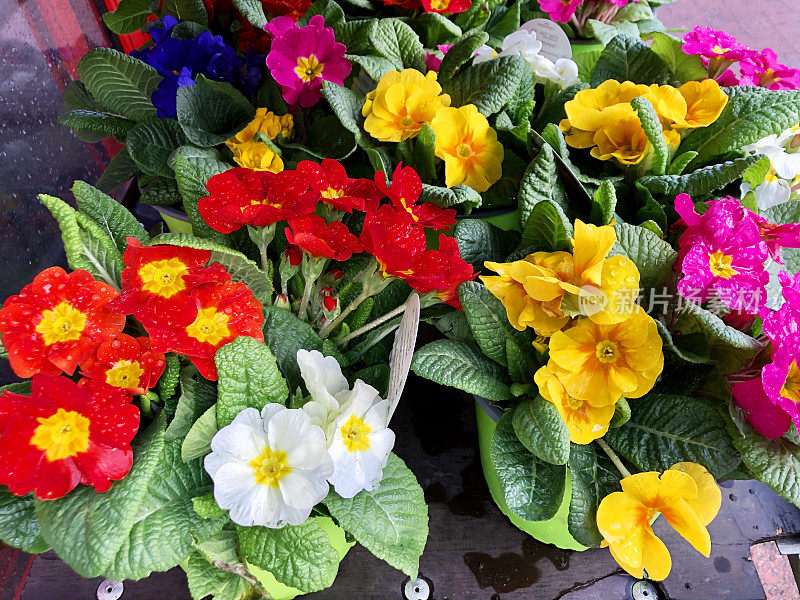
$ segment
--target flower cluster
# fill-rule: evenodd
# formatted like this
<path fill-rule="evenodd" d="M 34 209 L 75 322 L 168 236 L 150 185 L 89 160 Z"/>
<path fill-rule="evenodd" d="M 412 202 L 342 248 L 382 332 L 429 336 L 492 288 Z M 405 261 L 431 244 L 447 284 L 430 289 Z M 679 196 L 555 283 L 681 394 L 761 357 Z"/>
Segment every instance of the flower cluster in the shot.
<path fill-rule="evenodd" d="M 388 6 L 400 6 L 406 9 L 413 10 L 417 10 L 421 9 L 425 12 L 432 12 L 444 15 L 447 14 L 457 14 L 465 11 L 469 8 L 471 4 L 470 0 L 383 0 L 383 3 Z"/>
<path fill-rule="evenodd" d="M 562 23 L 572 23 L 580 34 L 590 19 L 606 23 L 613 21 L 620 9 L 632 2 L 636 2 L 640 0 L 538 0 L 540 8 L 554 21 Z"/>
<path fill-rule="evenodd" d="M 660 121 L 667 146 L 673 151 L 678 147 L 684 135 L 693 129 L 705 127 L 717 120 L 729 100 L 716 81 L 709 79 L 701 82 L 690 81 L 677 88 L 666 85 L 647 85 L 607 80 L 596 88 L 579 91 L 565 106 L 567 118 L 561 121 L 560 126 L 570 147 L 586 149 L 591 148 L 591 156 L 601 160 L 615 159 L 622 165 L 638 165 L 652 153 L 652 148 L 636 111 L 631 104 L 632 99 L 639 97 L 646 99 L 652 104 Z"/>
<path fill-rule="evenodd" d="M 233 137 L 226 141 L 226 145 L 233 154 L 233 159 L 239 166 L 258 171 L 269 171 L 276 173 L 283 170 L 284 166 L 283 160 L 266 142 L 259 138 L 263 136 L 273 141 L 279 136 L 287 140 L 292 136 L 293 128 L 293 117 L 289 114 L 279 116 L 264 108 L 258 108 L 254 118 L 247 126 Z"/>
<path fill-rule="evenodd" d="M 766 157 L 769 161 L 769 167 L 763 175 L 763 181 L 759 182 L 742 182 L 742 191 L 743 197 L 752 192 L 759 210 L 766 210 L 789 201 L 800 187 L 800 125 L 789 128 L 779 134 L 772 134 L 763 138 L 752 144 L 742 147 L 745 153 Z"/>
<path fill-rule="evenodd" d="M 733 35 L 707 27 L 697 26 L 684 36 L 683 52 L 701 57 L 710 77 L 727 86 L 753 86 L 775 90 L 800 89 L 800 69 L 790 68 L 778 62 L 776 53 L 772 49 L 767 48 L 759 52 L 737 41 Z M 731 69 L 738 65 L 739 71 L 738 75 Z"/>
<path fill-rule="evenodd" d="M 679 250 L 675 268 L 683 275 L 678 284 L 678 292 L 685 297 L 699 303 L 717 299 L 733 310 L 755 315 L 761 311 L 767 299 L 766 286 L 769 280 L 769 275 L 764 266 L 768 259 L 781 263 L 780 249 L 800 247 L 800 224 L 776 225 L 757 215 L 740 204 L 736 199 L 729 197 L 707 203 L 708 208 L 701 216 L 697 212 L 690 196 L 681 193 L 675 200 L 675 208 L 686 228 L 678 240 Z"/>
<path fill-rule="evenodd" d="M 651 390 L 663 367 L 662 343 L 655 322 L 635 302 L 638 295 L 639 273 L 632 261 L 622 256 L 606 257 L 617 238 L 613 227 L 588 225 L 576 220 L 573 252 L 537 252 L 512 263 L 485 263 L 499 275 L 480 277 L 486 286 L 505 306 L 510 323 L 519 331 L 531 326 L 538 335 L 549 338 L 550 361 L 534 375 L 540 394 L 555 405 L 565 420 L 573 443 L 586 444 L 606 434 L 617 401 L 620 397 L 637 398 Z"/>
<path fill-rule="evenodd" d="M 155 44 L 144 49 L 132 52 L 132 56 L 155 68 L 163 77 L 150 98 L 160 117 L 177 118 L 176 101 L 178 88 L 195 85 L 197 76 L 202 75 L 212 80 L 231 83 L 248 94 L 254 93 L 263 78 L 263 56 L 250 51 L 243 57 L 238 55 L 233 48 L 225 44 L 221 36 L 205 31 L 193 38 L 178 39 L 171 34 L 179 21 L 168 15 L 163 18 L 161 27 L 150 27 L 149 32 Z"/>
<path fill-rule="evenodd" d="M 425 124 L 430 125 L 436 135 L 435 155 L 445 162 L 445 182 L 447 186 L 466 185 L 479 192 L 485 191 L 500 179 L 502 171 L 503 147 L 497 140 L 497 135 L 484 116 L 471 103 L 457 108 L 450 107 L 450 97 L 443 93 L 435 71 L 428 71 L 425 75 L 413 69 L 406 69 L 401 72 L 389 71 L 379 81 L 375 90 L 368 93 L 361 112 L 365 117 L 364 128 L 373 137 L 384 142 L 397 142 L 416 137 Z"/>

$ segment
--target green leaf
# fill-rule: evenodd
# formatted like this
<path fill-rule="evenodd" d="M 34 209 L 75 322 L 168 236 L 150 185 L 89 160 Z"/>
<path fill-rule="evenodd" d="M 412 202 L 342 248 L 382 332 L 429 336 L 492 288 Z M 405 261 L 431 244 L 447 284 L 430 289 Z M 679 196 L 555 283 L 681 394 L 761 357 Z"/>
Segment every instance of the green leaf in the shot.
<path fill-rule="evenodd" d="M 337 3 L 332 0 L 315 0 L 305 12 L 301 18 L 297 22 L 298 27 L 302 27 L 308 24 L 312 16 L 316 15 L 320 15 L 324 17 L 325 26 L 332 27 L 337 24 L 345 21 L 345 15 L 343 10 Z"/>
<path fill-rule="evenodd" d="M 594 38 L 606 45 L 617 36 L 623 36 L 633 38 L 639 38 L 639 31 L 636 24 L 626 21 L 620 21 L 613 24 L 606 23 L 595 19 L 589 19 L 584 30 L 584 35 L 590 38 Z"/>
<path fill-rule="evenodd" d="M 362 545 L 374 555 L 413 578 L 417 575 L 420 557 L 424 549 L 428 533 L 428 513 L 423 491 L 414 475 L 396 455 L 390 454 L 379 485 L 372 491 L 363 490 L 348 500 L 331 492 L 324 502 L 334 519 Z"/>
<path fill-rule="evenodd" d="M 181 448 L 181 456 L 182 460 L 187 461 L 203 457 L 210 453 L 211 449 L 211 441 L 218 430 L 217 417 L 217 408 L 214 404 L 198 419 L 194 422 L 183 441 Z"/>
<path fill-rule="evenodd" d="M 12 494 L 4 487 L 0 492 L 0 540 L 9 545 L 19 548 L 25 552 L 34 554 L 43 552 L 49 549 L 49 545 L 44 540 L 41 534 L 41 528 L 36 516 L 34 499 L 31 494 L 21 497 Z"/>
<path fill-rule="evenodd" d="M 131 130 L 126 141 L 126 146 L 132 159 L 144 173 L 170 178 L 175 174 L 168 164 L 168 159 L 177 148 L 188 143 L 187 138 L 176 120 L 155 117 L 140 122 Z"/>
<path fill-rule="evenodd" d="M 181 440 L 173 440 L 165 444 L 162 456 L 148 485 L 144 500 L 140 506 L 128 538 L 117 553 L 113 562 L 102 573 L 107 577 L 119 580 L 130 579 L 137 580 L 148 576 L 153 572 L 165 571 L 177 565 L 191 553 L 193 541 L 206 537 L 221 529 L 228 518 L 204 519 L 195 512 L 192 499 L 212 491 L 212 481 L 205 471 L 201 459 L 185 463 L 180 456 Z"/>
<path fill-rule="evenodd" d="M 572 226 L 560 206 L 549 199 L 535 204 L 522 233 L 522 245 L 538 250 L 549 251 L 571 251 Z"/>
<path fill-rule="evenodd" d="M 753 143 L 771 134 L 777 134 L 795 125 L 800 119 L 800 91 L 772 91 L 754 87 L 733 87 L 725 90 L 730 100 L 718 119 L 707 127 L 695 130 L 684 139 L 681 145 L 681 150 L 699 152 L 692 165 L 703 165 L 718 157 L 733 153 L 740 156 L 742 146 Z"/>
<path fill-rule="evenodd" d="M 620 427 L 629 421 L 631 416 L 631 409 L 628 400 L 621 396 L 617 401 L 614 414 L 609 425 L 612 428 L 616 428 Z"/>
<path fill-rule="evenodd" d="M 428 48 L 434 48 L 440 44 L 451 43 L 462 35 L 462 29 L 445 16 L 434 12 L 424 12 L 409 21 L 409 25 L 417 31 L 424 39 L 424 46 Z"/>
<path fill-rule="evenodd" d="M 395 70 L 395 66 L 389 59 L 378 56 L 364 56 L 353 54 L 346 54 L 345 58 L 361 66 L 368 76 L 375 81 L 379 81 L 387 72 Z"/>
<path fill-rule="evenodd" d="M 686 54 L 682 49 L 683 41 L 665 33 L 656 32 L 651 35 L 653 42 L 651 48 L 654 53 L 660 57 L 675 78 L 682 82 L 707 79 L 708 75 L 700 56 Z"/>
<path fill-rule="evenodd" d="M 453 235 L 458 245 L 461 257 L 479 271 L 484 269 L 484 261 L 502 262 L 513 251 L 520 241 L 520 235 L 515 232 L 506 232 L 484 220 L 467 218 L 458 220 L 455 226 Z"/>
<path fill-rule="evenodd" d="M 180 360 L 177 354 L 170 353 L 166 353 L 166 363 L 164 372 L 158 382 L 158 394 L 160 398 L 165 404 L 165 410 L 168 411 L 168 418 L 174 416 L 175 404 L 177 403 L 177 399 L 172 404 L 168 401 L 174 397 L 180 380 Z"/>
<path fill-rule="evenodd" d="M 548 463 L 558 465 L 566 464 L 570 453 L 570 438 L 568 429 L 555 406 L 540 396 L 536 396 L 525 400 L 513 410 L 512 424 L 513 429 L 521 443 L 538 458 Z"/>
<path fill-rule="evenodd" d="M 273 403 L 284 404 L 290 392 L 279 370 L 274 356 L 266 345 L 250 337 L 242 336 L 225 345 L 217 351 L 215 358 L 218 374 L 217 424 L 221 428 L 231 423 L 236 415 L 246 408 L 254 408 L 260 411 L 266 404 Z"/>
<path fill-rule="evenodd" d="M 247 125 L 252 120 L 255 110 L 246 97 L 229 83 L 212 81 L 199 74 L 196 85 L 178 88 L 177 97 L 177 119 L 188 139 L 194 144 L 201 147 L 210 147 L 220 144 L 233 136 Z"/>
<path fill-rule="evenodd" d="M 459 68 L 474 56 L 476 50 L 487 42 L 489 38 L 488 33 L 481 31 L 477 31 L 465 35 L 452 46 L 445 55 L 440 66 L 438 73 L 438 80 L 442 82 L 447 81 L 455 75 Z"/>
<path fill-rule="evenodd" d="M 149 242 L 149 236 L 144 228 L 128 210 L 115 200 L 97 189 L 82 181 L 78 180 L 73 185 L 71 190 L 75 197 L 78 209 L 96 222 L 101 228 L 115 243 L 120 252 L 124 252 L 128 245 L 126 238 L 133 237 L 144 243 Z"/>
<path fill-rule="evenodd" d="M 440 384 L 457 388 L 496 401 L 512 399 L 512 395 L 506 382 L 506 375 L 498 365 L 473 349 L 473 347 L 465 343 L 448 340 L 437 340 L 417 350 L 412 361 L 411 370 L 418 375 Z"/>
<path fill-rule="evenodd" d="M 465 281 L 458 286 L 458 295 L 471 330 L 484 355 L 502 365 L 507 367 L 506 352 L 506 344 L 508 340 L 524 348 L 529 342 L 522 334 L 513 328 L 509 322 L 505 308 L 499 299 L 494 296 L 480 281 Z"/>
<path fill-rule="evenodd" d="M 137 31 L 144 27 L 148 18 L 153 12 L 150 7 L 152 3 L 151 0 L 121 0 L 114 12 L 106 13 L 102 15 L 103 20 L 110 30 L 117 34 L 129 34 Z"/>
<path fill-rule="evenodd" d="M 352 154 L 356 148 L 355 137 L 343 127 L 335 115 L 327 115 L 315 119 L 308 131 L 308 139 L 304 145 L 282 140 L 278 143 L 280 147 L 298 150 L 316 159 L 331 158 L 335 160 L 343 160 Z"/>
<path fill-rule="evenodd" d="M 567 205 L 566 196 L 557 171 L 557 165 L 553 149 L 548 145 L 543 145 L 541 151 L 531 162 L 522 176 L 519 193 L 519 203 L 521 227 L 524 229 L 536 204 L 549 200 L 562 207 Z"/>
<path fill-rule="evenodd" d="M 170 441 L 177 438 L 184 438 L 188 433 L 195 422 L 217 401 L 217 387 L 216 382 L 212 382 L 201 377 L 194 365 L 183 369 L 180 375 L 181 396 L 178 400 L 174 417 L 166 430 L 165 440 Z"/>
<path fill-rule="evenodd" d="M 151 95 L 162 78 L 154 68 L 141 61 L 110 48 L 97 48 L 85 54 L 77 68 L 78 74 L 86 89 L 107 111 L 116 115 L 137 121 L 156 115 L 156 111 L 151 101 Z"/>
<path fill-rule="evenodd" d="M 493 9 L 485 25 L 485 30 L 489 33 L 494 44 L 501 44 L 504 38 L 520 28 L 520 18 L 521 2 L 517 2 L 508 6 L 500 5 Z"/>
<path fill-rule="evenodd" d="M 252 587 L 246 581 L 237 575 L 214 567 L 200 552 L 194 552 L 185 560 L 181 564 L 181 568 L 186 572 L 189 590 L 194 600 L 203 600 L 210 596 L 215 600 L 244 600 L 252 595 Z"/>
<path fill-rule="evenodd" d="M 658 115 L 655 110 L 652 104 L 645 98 L 640 97 L 632 99 L 631 104 L 636 112 L 648 139 L 653 148 L 654 152 L 652 158 L 651 170 L 655 176 L 663 175 L 666 171 L 669 154 L 669 152 Z"/>
<path fill-rule="evenodd" d="M 437 179 L 435 164 L 435 134 L 430 124 L 426 123 L 422 128 L 414 141 L 413 156 L 413 164 L 423 181 L 429 182 Z"/>
<path fill-rule="evenodd" d="M 451 96 L 452 106 L 460 107 L 469 104 L 474 104 L 479 112 L 487 117 L 501 110 L 513 96 L 523 77 L 529 73 L 530 67 L 526 61 L 519 56 L 504 56 L 472 66 L 468 69 L 462 70 L 459 75 L 447 81 L 442 80 L 443 90 Z"/>
<path fill-rule="evenodd" d="M 599 225 L 607 225 L 613 221 L 617 202 L 616 191 L 611 181 L 604 181 L 597 190 L 593 199 L 591 211 L 591 219 L 594 224 Z"/>
<path fill-rule="evenodd" d="M 75 109 L 67 111 L 60 116 L 58 120 L 59 124 L 63 125 L 71 129 L 75 132 L 85 132 L 97 134 L 100 139 L 112 136 L 123 139 L 135 124 L 133 121 L 111 115 L 106 113 L 83 109 Z"/>
<path fill-rule="evenodd" d="M 450 188 L 436 186 L 423 183 L 422 192 L 420 196 L 420 202 L 428 202 L 444 208 L 460 205 L 468 212 L 475 208 L 480 207 L 482 202 L 480 194 L 470 187 L 465 185 L 457 185 Z"/>
<path fill-rule="evenodd" d="M 566 467 L 538 461 L 532 453 L 521 443 L 514 430 L 512 422 L 513 416 L 508 410 L 499 420 L 491 440 L 490 459 L 502 487 L 505 501 L 511 511 L 521 518 L 532 521 L 544 521 L 553 518 L 557 512 L 563 498 L 566 479 Z"/>
<path fill-rule="evenodd" d="M 667 175 L 674 176 L 682 175 L 686 168 L 697 155 L 697 152 L 692 151 L 688 151 L 682 153 L 674 158 L 667 169 Z"/>
<path fill-rule="evenodd" d="M 597 452 L 594 444 L 583 445 L 573 444 L 569 459 L 569 467 L 572 479 L 572 491 L 570 507 L 567 522 L 570 534 L 580 543 L 588 547 L 598 547 L 603 539 L 596 525 L 596 514 L 600 501 L 607 495 L 620 489 L 619 481 L 620 477 L 610 460 L 602 453 Z"/>
<path fill-rule="evenodd" d="M 723 188 L 729 184 L 740 179 L 745 171 L 758 160 L 759 156 L 750 156 L 704 167 L 683 175 L 646 176 L 639 179 L 638 183 L 654 194 L 665 195 L 671 202 L 677 194 L 684 193 L 694 196 L 704 195 Z"/>
<path fill-rule="evenodd" d="M 618 35 L 608 42 L 595 67 L 590 82 L 592 87 L 596 87 L 605 81 L 611 79 L 646 84 L 669 84 L 671 80 L 671 74 L 662 59 L 637 37 L 627 37 L 623 35 Z"/>
<path fill-rule="evenodd" d="M 228 252 L 212 251 L 210 262 L 215 262 L 223 265 L 231 276 L 233 281 L 245 284 L 253 293 L 254 297 L 263 304 L 268 305 L 272 303 L 273 285 L 271 279 L 252 261 L 243 256 L 237 256 Z"/>
<path fill-rule="evenodd" d="M 231 166 L 218 160 L 216 152 L 212 150 L 201 150 L 188 146 L 177 148 L 173 157 L 173 164 L 177 186 L 183 201 L 183 207 L 188 217 L 195 235 L 224 244 L 228 243 L 224 235 L 210 228 L 204 221 L 200 215 L 197 206 L 197 200 L 208 195 L 206 183 L 212 176 L 227 170 Z"/>
<path fill-rule="evenodd" d="M 156 206 L 170 206 L 182 204 L 183 200 L 179 190 L 175 179 L 171 178 L 170 179 L 156 177 L 143 186 L 139 200 L 141 203 Z"/>
<path fill-rule="evenodd" d="M 192 497 L 192 503 L 193 509 L 197 515 L 204 519 L 212 519 L 226 515 L 226 511 L 221 509 L 214 498 L 213 491 L 201 496 Z M 222 530 L 211 537 L 214 537 L 224 532 Z M 200 544 L 207 542 L 208 538 L 203 540 Z"/>
<path fill-rule="evenodd" d="M 301 320 L 288 310 L 280 307 L 270 306 L 265 308 L 265 322 L 263 327 L 265 343 L 272 352 L 276 359 L 280 370 L 285 376 L 290 389 L 296 389 L 302 382 L 296 357 L 298 349 L 315 350 L 321 350 L 322 341 L 309 324 Z"/>
<path fill-rule="evenodd" d="M 161 6 L 164 13 L 170 14 L 183 21 L 190 21 L 204 26 L 208 25 L 208 14 L 205 8 L 203 0 L 162 0 Z"/>
<path fill-rule="evenodd" d="M 392 18 L 378 20 L 377 25 L 368 30 L 369 39 L 377 54 L 390 60 L 397 70 L 410 68 L 425 72 L 425 52 L 418 36 L 410 26 L 400 20 Z"/>
<path fill-rule="evenodd" d="M 327 535 L 313 518 L 300 525 L 274 529 L 263 527 L 238 527 L 238 537 L 242 556 L 249 562 L 272 573 L 279 582 L 307 593 L 317 591 L 332 585 L 338 569 L 339 558 Z"/>
<path fill-rule="evenodd" d="M 164 418 L 159 418 L 151 424 L 147 431 L 134 446 L 134 456 L 132 468 L 124 479 L 114 483 L 110 490 L 101 494 L 90 487 L 80 486 L 65 497 L 53 500 L 36 501 L 36 511 L 44 537 L 60 557 L 83 577 L 94 577 L 103 575 L 114 562 L 116 555 L 125 543 L 134 524 L 164 447 Z"/>
<path fill-rule="evenodd" d="M 689 461 L 703 464 L 717 479 L 722 479 L 741 462 L 741 458 L 726 430 L 725 423 L 715 408 L 705 401 L 690 397 L 652 393 L 631 403 L 631 418 L 625 425 L 608 431 L 605 438 L 609 445 L 642 471 L 664 471 L 679 462 Z"/>
<path fill-rule="evenodd" d="M 258 0 L 232 0 L 235 7 L 247 20 L 251 24 L 258 29 L 262 29 L 267 22 L 262 3 Z"/>
<path fill-rule="evenodd" d="M 106 193 L 110 193 L 139 173 L 139 169 L 132 159 L 124 146 L 111 160 L 97 182 L 96 187 L 100 190 Z"/>
<path fill-rule="evenodd" d="M 640 276 L 640 285 L 646 289 L 655 288 L 663 284 L 672 271 L 672 266 L 677 258 L 677 254 L 671 245 L 649 230 L 642 227 L 622 223 L 618 223 L 615 227 L 617 235 L 617 243 L 638 268 Z"/>
<path fill-rule="evenodd" d="M 84 269 L 90 272 L 94 277 L 119 289 L 120 274 L 124 266 L 122 255 L 110 237 L 89 217 L 77 211 L 58 198 L 41 194 L 39 199 L 58 221 L 69 266 L 73 269 Z"/>
<path fill-rule="evenodd" d="M 578 65 L 578 73 L 579 79 L 583 82 L 589 82 L 591 78 L 591 74 L 595 68 L 598 61 L 603 51 L 602 49 L 583 52 L 572 57 L 573 61 Z"/>

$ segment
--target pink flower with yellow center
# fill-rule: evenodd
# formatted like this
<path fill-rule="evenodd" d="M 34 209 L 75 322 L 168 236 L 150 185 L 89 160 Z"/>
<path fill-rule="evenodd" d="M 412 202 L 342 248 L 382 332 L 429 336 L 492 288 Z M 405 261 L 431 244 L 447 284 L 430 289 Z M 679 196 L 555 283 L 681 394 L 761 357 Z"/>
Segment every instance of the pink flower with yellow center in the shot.
<path fill-rule="evenodd" d="M 319 100 L 323 81 L 330 81 L 341 86 L 351 71 L 351 63 L 345 58 L 346 48 L 343 44 L 336 42 L 333 29 L 325 26 L 324 16 L 314 15 L 306 26 L 300 28 L 288 17 L 277 17 L 269 22 L 265 29 L 274 37 L 266 62 L 272 76 L 281 88 L 283 96 L 287 103 L 307 107 L 314 106 Z"/>

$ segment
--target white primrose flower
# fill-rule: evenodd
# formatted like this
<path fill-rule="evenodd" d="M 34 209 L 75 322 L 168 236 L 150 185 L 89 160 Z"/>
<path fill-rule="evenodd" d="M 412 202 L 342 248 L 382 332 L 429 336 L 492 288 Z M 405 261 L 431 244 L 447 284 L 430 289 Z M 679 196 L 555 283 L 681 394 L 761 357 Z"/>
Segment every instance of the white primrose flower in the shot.
<path fill-rule="evenodd" d="M 529 61 L 537 78 L 541 82 L 544 80 L 551 81 L 559 85 L 563 89 L 579 81 L 577 64 L 572 60 L 568 58 L 563 58 L 557 59 L 555 63 L 543 56 L 537 55 L 535 58 Z"/>
<path fill-rule="evenodd" d="M 313 423 L 322 427 L 326 435 L 328 451 L 333 463 L 333 471 L 327 479 L 341 497 L 351 498 L 362 490 L 372 490 L 382 477 L 382 473 L 394 444 L 395 434 L 388 428 L 389 414 L 389 401 L 382 399 L 376 389 L 360 380 L 356 381 L 351 391 L 337 361 L 331 357 L 325 357 L 318 351 L 299 350 L 297 356 L 303 378 L 312 398 L 302 407 Z"/>
<path fill-rule="evenodd" d="M 300 409 L 289 409 L 280 404 L 272 403 L 266 405 L 260 412 L 253 408 L 247 408 L 236 416 L 232 423 L 219 430 L 212 439 L 210 454 L 205 457 L 204 466 L 214 482 L 214 497 L 221 508 L 228 510 L 231 520 L 242 526 L 258 525 L 273 528 L 302 524 L 310 515 L 312 508 L 324 499 L 330 489 L 327 480 L 331 475 L 333 468 L 324 433 L 320 427 L 312 424 L 308 415 Z"/>
<path fill-rule="evenodd" d="M 542 47 L 542 43 L 538 40 L 535 32 L 523 29 L 519 29 L 505 37 L 501 45 L 501 50 L 498 52 L 486 45 L 479 47 L 476 52 L 473 64 L 479 64 L 490 60 L 500 56 L 507 56 L 518 55 L 529 62 L 538 54 Z"/>
<path fill-rule="evenodd" d="M 741 194 L 743 198 L 749 191 L 753 191 L 759 211 L 763 211 L 778 205 L 784 204 L 790 200 L 792 192 L 790 182 L 768 175 L 766 180 L 753 190 L 748 182 L 741 183 Z"/>

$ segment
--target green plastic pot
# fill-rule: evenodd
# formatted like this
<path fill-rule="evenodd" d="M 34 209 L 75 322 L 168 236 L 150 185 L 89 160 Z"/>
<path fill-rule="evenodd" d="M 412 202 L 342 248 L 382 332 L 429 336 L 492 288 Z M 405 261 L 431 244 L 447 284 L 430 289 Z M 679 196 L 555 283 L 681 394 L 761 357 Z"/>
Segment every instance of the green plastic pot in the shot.
<path fill-rule="evenodd" d="M 248 563 L 247 568 L 259 581 L 274 600 L 292 600 L 305 592 L 281 583 L 269 572 Z M 349 542 L 346 540 L 345 531 L 334 523 L 330 517 L 313 517 L 321 529 L 327 534 L 331 544 L 338 554 L 340 563 L 356 541 Z"/>
<path fill-rule="evenodd" d="M 179 233 L 192 234 L 193 232 L 192 227 L 185 212 L 167 207 L 159 206 L 153 207 L 159 212 L 168 229 L 172 233 Z"/>
<path fill-rule="evenodd" d="M 572 54 L 573 58 L 578 55 L 581 54 L 598 50 L 602 50 L 605 46 L 602 42 L 595 40 L 571 40 Z"/>
<path fill-rule="evenodd" d="M 564 496 L 556 514 L 551 520 L 535 522 L 523 519 L 511 511 L 504 500 L 504 494 L 497 473 L 491 460 L 491 441 L 497 422 L 502 414 L 502 410 L 490 404 L 488 400 L 476 396 L 475 401 L 481 462 L 484 475 L 493 500 L 502 513 L 510 519 L 511 523 L 537 540 L 564 549 L 582 551 L 588 549 L 575 540 L 568 530 L 567 521 L 571 497 L 571 477 L 568 470 Z"/>

